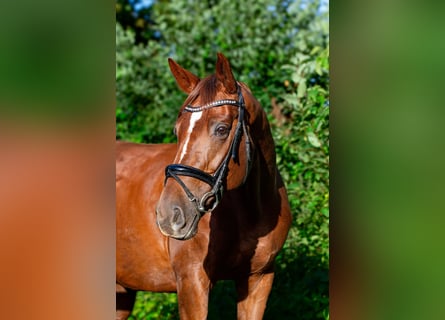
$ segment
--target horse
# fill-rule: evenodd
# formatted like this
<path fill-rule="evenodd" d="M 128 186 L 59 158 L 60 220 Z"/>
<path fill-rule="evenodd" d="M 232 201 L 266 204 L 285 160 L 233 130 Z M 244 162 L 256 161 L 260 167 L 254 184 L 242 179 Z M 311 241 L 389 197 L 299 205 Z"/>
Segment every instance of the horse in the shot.
<path fill-rule="evenodd" d="M 178 143 L 166 144 L 145 144 L 116 141 L 116 267 L 117 319 L 127 319 L 133 307 L 136 291 L 177 292 L 179 315 L 181 319 L 206 319 L 208 312 L 209 292 L 218 280 L 234 280 L 237 294 L 237 319 L 262 319 L 274 277 L 274 260 L 285 242 L 291 223 L 290 208 L 284 184 L 276 165 L 275 146 L 266 114 L 246 84 L 235 80 L 229 61 L 223 54 L 218 53 L 214 74 L 201 79 L 169 58 L 169 67 L 180 89 L 188 95 L 180 109 L 174 129 Z"/>

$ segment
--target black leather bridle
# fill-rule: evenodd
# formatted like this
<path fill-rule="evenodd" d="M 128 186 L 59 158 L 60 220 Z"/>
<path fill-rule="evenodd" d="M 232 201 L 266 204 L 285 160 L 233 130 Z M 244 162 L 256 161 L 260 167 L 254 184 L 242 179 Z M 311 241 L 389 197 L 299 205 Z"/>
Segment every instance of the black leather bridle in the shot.
<path fill-rule="evenodd" d="M 243 96 L 239 85 L 237 85 L 238 96 L 238 100 L 227 99 L 215 101 L 202 106 L 193 106 L 189 105 L 184 108 L 183 112 L 200 112 L 212 108 L 226 105 L 238 107 L 238 122 L 236 126 L 234 136 L 227 154 L 217 169 L 212 175 L 191 166 L 180 164 L 171 164 L 166 167 L 165 172 L 165 178 L 164 185 L 170 177 L 175 179 L 183 189 L 190 201 L 195 203 L 197 210 L 202 214 L 208 211 L 214 210 L 220 201 L 222 197 L 224 186 L 223 184 L 228 172 L 228 166 L 231 157 L 237 162 L 238 150 L 243 133 L 245 136 L 246 156 L 247 160 L 246 171 L 244 181 L 246 180 L 250 169 L 252 156 L 249 136 L 245 118 L 245 105 Z M 188 176 L 202 181 L 208 184 L 212 189 L 203 195 L 200 199 L 194 195 L 180 178 L 180 176 Z M 212 197 L 216 198 L 211 209 L 206 209 L 206 201 Z"/>

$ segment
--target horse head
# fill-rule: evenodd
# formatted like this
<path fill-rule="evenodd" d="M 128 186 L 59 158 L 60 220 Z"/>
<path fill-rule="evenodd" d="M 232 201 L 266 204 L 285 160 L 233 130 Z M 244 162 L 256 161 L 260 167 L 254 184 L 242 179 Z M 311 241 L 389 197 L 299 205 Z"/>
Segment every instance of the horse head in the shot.
<path fill-rule="evenodd" d="M 231 70 L 230 63 L 224 55 L 218 53 L 215 74 L 202 80 L 192 73 L 184 69 L 170 58 L 169 65 L 178 85 L 188 96 L 181 108 L 175 126 L 175 133 L 177 137 L 177 152 L 172 164 L 166 167 L 164 186 L 157 207 L 157 223 L 162 233 L 167 236 L 182 240 L 190 239 L 196 234 L 201 216 L 214 210 L 222 200 L 224 191 L 237 188 L 245 182 L 249 174 L 253 156 L 253 147 L 249 132 L 249 121 L 252 117 L 248 104 L 252 104 L 254 99 L 246 86 L 236 81 Z"/>

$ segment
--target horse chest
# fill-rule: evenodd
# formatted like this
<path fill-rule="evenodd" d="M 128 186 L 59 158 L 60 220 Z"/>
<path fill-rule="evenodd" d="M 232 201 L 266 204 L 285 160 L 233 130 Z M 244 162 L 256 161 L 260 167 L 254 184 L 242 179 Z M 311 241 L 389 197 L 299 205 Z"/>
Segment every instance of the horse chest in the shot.
<path fill-rule="evenodd" d="M 228 237 L 226 233 L 223 238 L 213 239 L 215 243 L 209 242 L 209 253 L 207 257 L 207 265 L 213 266 L 212 271 L 216 278 L 229 279 L 233 279 L 241 274 L 245 274 L 261 272 L 269 267 L 271 262 L 275 256 L 276 251 L 272 249 L 268 239 L 259 239 L 257 236 L 245 234 L 236 236 L 232 234 L 232 238 Z"/>

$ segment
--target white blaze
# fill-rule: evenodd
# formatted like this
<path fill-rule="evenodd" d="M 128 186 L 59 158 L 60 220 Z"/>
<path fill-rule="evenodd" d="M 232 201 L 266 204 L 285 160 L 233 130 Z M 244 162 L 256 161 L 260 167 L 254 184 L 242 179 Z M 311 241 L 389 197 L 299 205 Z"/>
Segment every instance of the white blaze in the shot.
<path fill-rule="evenodd" d="M 202 111 L 198 112 L 193 112 L 191 115 L 190 121 L 189 123 L 189 127 L 187 131 L 187 134 L 185 142 L 181 152 L 180 158 L 178 162 L 181 162 L 183 158 L 187 152 L 187 148 L 191 134 L 197 121 L 201 118 L 202 114 Z"/>

